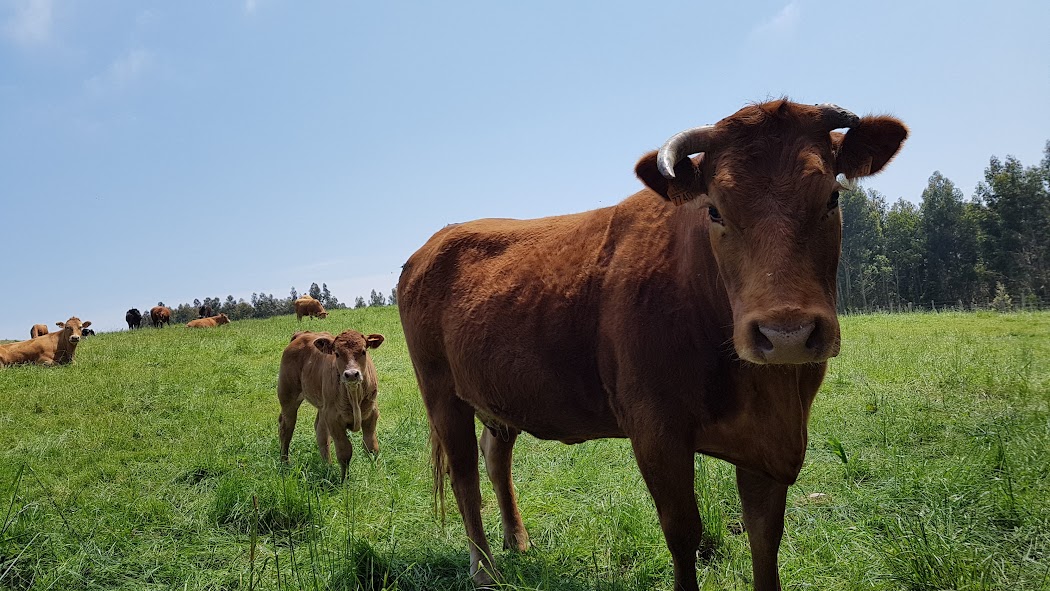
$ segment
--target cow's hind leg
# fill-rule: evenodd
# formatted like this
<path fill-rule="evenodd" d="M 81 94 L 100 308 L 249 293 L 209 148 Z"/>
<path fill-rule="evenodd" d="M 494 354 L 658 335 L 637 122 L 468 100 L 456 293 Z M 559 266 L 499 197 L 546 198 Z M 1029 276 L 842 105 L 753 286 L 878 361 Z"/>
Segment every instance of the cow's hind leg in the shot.
<path fill-rule="evenodd" d="M 528 549 L 529 539 L 518 508 L 516 492 L 513 483 L 511 471 L 513 446 L 519 433 L 516 429 L 502 428 L 496 431 L 486 425 L 481 437 L 480 446 L 485 459 L 486 470 L 498 500 L 502 520 L 504 548 L 511 549 L 523 552 Z"/>
<path fill-rule="evenodd" d="M 478 447 L 478 440 L 475 434 L 474 408 L 456 396 L 454 384 L 449 374 L 438 376 L 419 376 L 419 382 L 432 430 L 432 445 L 441 446 L 451 479 L 453 491 L 466 531 L 470 556 L 470 573 L 476 586 L 492 586 L 499 576 L 494 566 L 491 550 L 485 536 L 480 508 L 481 501 Z"/>
<path fill-rule="evenodd" d="M 642 439 L 632 438 L 632 444 L 639 468 L 653 498 L 662 530 L 672 557 L 676 591 L 698 591 L 695 567 L 696 555 L 702 536 L 702 525 L 694 490 L 694 453 L 690 448 L 677 445 L 668 445 L 667 441 L 678 440 L 663 434 L 661 438 L 649 437 Z"/>
<path fill-rule="evenodd" d="M 281 408 L 279 419 L 279 438 L 281 449 L 280 456 L 281 462 L 288 463 L 290 443 L 293 435 L 297 420 L 297 413 L 302 401 L 297 385 L 293 384 L 283 376 L 279 376 L 278 385 L 278 397 Z"/>
<path fill-rule="evenodd" d="M 778 570 L 778 551 L 784 528 L 787 487 L 761 474 L 738 467 L 736 472 L 738 491 L 741 499 L 744 525 L 747 531 L 753 562 L 754 585 L 755 591 L 777 591 L 781 589 Z"/>

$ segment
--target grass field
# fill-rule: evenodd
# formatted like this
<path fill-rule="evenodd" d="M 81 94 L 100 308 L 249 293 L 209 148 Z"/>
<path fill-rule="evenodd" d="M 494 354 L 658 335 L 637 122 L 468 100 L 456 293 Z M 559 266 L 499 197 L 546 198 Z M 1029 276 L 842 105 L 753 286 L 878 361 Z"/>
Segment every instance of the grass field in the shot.
<path fill-rule="evenodd" d="M 347 328 L 383 333 L 387 341 L 372 354 L 380 377 L 380 456 L 373 461 L 354 435 L 355 454 L 347 482 L 340 485 L 338 467 L 320 462 L 313 437 L 313 408 L 304 403 L 292 448 L 292 466 L 278 464 L 276 378 L 279 356 L 298 324 L 289 316 L 194 331 L 180 327 L 98 335 L 82 343 L 72 366 L 0 368 L 0 589 L 468 589 L 466 537 L 452 503 L 445 524 L 433 515 L 427 427 L 395 307 L 342 311 L 304 325 L 334 332 Z M 843 346 L 813 407 L 808 456 L 798 483 L 790 489 L 780 568 L 786 589 L 1050 590 L 1050 313 L 1006 314 L 979 313 L 843 317 Z M 514 467 L 523 516 L 535 547 L 522 556 L 496 552 L 509 589 L 618 590 L 671 589 L 670 559 L 650 499 L 625 441 L 609 440 L 570 446 L 523 437 L 518 442 Z M 750 557 L 741 527 L 732 468 L 721 461 L 697 456 L 697 490 L 707 530 L 698 576 L 704 589 L 750 589 Z M 490 542 L 500 548 L 499 515 L 492 492 L 483 477 L 484 515 Z"/>

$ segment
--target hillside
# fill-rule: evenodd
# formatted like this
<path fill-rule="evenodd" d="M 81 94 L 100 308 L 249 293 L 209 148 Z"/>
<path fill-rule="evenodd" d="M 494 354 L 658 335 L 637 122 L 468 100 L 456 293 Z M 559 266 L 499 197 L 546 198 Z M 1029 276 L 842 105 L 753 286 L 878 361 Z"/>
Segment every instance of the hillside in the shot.
<path fill-rule="evenodd" d="M 100 334 L 81 343 L 73 366 L 0 368 L 0 486 L 5 514 L 0 538 L 0 587 L 16 589 L 472 589 L 466 573 L 466 538 L 450 495 L 446 523 L 433 516 L 427 425 L 395 307 L 335 310 L 327 320 L 296 322 L 294 316 L 241 321 L 213 329 L 167 328 Z M 807 460 L 799 482 L 791 490 L 780 564 L 786 587 L 832 589 L 1045 589 L 1050 582 L 1050 399 L 1050 313 L 1000 315 L 983 313 L 843 317 L 843 346 L 814 405 Z M 535 547 L 522 557 L 496 552 L 506 578 L 519 589 L 669 589 L 672 573 L 656 515 L 626 441 L 608 440 L 569 446 L 523 436 L 516 447 L 514 471 L 523 516 Z M 278 464 L 276 378 L 280 353 L 299 328 L 379 332 L 387 339 L 372 355 L 380 377 L 379 458 L 365 455 L 358 433 L 351 436 L 355 451 L 347 482 L 341 485 L 337 466 L 321 463 L 313 438 L 313 407 L 301 407 L 288 469 Z M 703 588 L 749 589 L 750 563 L 731 466 L 697 456 L 697 492 L 705 522 L 705 557 L 698 571 Z M 486 530 L 498 550 L 499 517 L 493 494 L 482 476 Z"/>

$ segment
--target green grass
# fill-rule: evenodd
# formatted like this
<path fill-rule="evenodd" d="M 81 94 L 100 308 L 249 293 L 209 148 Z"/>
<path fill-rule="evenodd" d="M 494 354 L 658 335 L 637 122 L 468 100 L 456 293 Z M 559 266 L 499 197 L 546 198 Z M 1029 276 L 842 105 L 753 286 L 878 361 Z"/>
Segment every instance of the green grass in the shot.
<path fill-rule="evenodd" d="M 333 312 L 329 320 L 302 324 L 336 332 L 349 327 L 388 338 L 373 355 L 380 378 L 380 456 L 372 460 L 354 435 L 355 452 L 347 482 L 340 485 L 338 467 L 320 461 L 312 434 L 313 408 L 303 405 L 288 468 L 278 464 L 276 376 L 281 351 L 298 326 L 293 317 L 238 322 L 214 329 L 192 331 L 181 327 L 97 335 L 79 346 L 75 365 L 0 368 L 0 589 L 469 589 L 465 533 L 453 508 L 444 525 L 433 515 L 427 425 L 394 307 Z M 780 569 L 787 589 L 1050 590 L 1050 314 L 980 313 L 843 317 L 843 354 L 835 359 L 812 415 L 809 453 L 799 481 L 790 491 Z M 525 555 L 496 554 L 510 589 L 627 591 L 671 588 L 670 560 L 652 505 L 625 441 L 611 440 L 568 446 L 524 436 L 518 442 L 514 466 L 523 516 L 535 546 Z M 750 589 L 750 559 L 730 465 L 698 457 L 697 493 L 707 528 L 698 575 L 704 589 Z M 492 491 L 483 477 L 484 517 L 491 544 L 500 548 L 499 514 Z"/>

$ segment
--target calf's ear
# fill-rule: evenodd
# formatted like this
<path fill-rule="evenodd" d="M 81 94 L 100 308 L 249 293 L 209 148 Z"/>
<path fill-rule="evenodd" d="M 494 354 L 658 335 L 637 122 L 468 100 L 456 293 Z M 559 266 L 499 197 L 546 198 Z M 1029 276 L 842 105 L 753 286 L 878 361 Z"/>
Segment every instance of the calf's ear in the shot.
<path fill-rule="evenodd" d="M 385 339 L 383 335 L 379 334 L 371 334 L 366 337 L 366 348 L 370 348 L 374 349 L 379 347 L 383 343 Z"/>
<path fill-rule="evenodd" d="M 91 321 L 86 321 L 81 324 L 82 328 L 86 328 L 92 325 Z"/>
<path fill-rule="evenodd" d="M 64 322 L 56 322 L 56 324 L 59 328 L 60 327 L 64 328 L 65 324 Z"/>
<path fill-rule="evenodd" d="M 907 127 L 898 119 L 884 116 L 874 117 L 860 118 L 859 124 L 850 128 L 847 134 L 832 133 L 832 141 L 837 151 L 836 172 L 845 174 L 847 178 L 852 179 L 871 175 L 880 171 L 897 153 L 909 133 Z"/>
<path fill-rule="evenodd" d="M 320 337 L 314 341 L 314 346 L 321 351 L 326 354 L 334 354 L 335 350 L 332 340 L 324 337 Z"/>
<path fill-rule="evenodd" d="M 667 200 L 673 201 L 676 205 L 680 205 L 686 201 L 691 200 L 705 193 L 706 187 L 699 164 L 701 159 L 684 158 L 674 166 L 675 179 L 667 179 L 660 172 L 657 166 L 657 151 L 652 151 L 643 156 L 636 165 L 635 170 L 636 176 L 649 188 Z"/>

